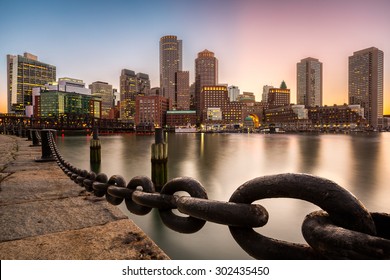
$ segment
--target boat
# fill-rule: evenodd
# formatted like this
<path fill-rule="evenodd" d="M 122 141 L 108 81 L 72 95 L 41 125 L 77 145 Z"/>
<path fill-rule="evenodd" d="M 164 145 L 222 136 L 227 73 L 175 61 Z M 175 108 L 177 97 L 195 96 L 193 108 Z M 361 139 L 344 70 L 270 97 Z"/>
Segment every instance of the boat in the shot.
<path fill-rule="evenodd" d="M 188 125 L 186 126 L 176 126 L 175 129 L 175 133 L 193 133 L 197 132 L 197 128 L 193 126 Z"/>

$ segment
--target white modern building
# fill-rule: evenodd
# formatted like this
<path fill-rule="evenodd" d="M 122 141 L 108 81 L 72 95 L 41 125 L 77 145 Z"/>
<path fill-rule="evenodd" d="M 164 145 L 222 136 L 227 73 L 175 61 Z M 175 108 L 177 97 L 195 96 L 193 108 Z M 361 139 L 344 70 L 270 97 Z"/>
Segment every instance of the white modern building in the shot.
<path fill-rule="evenodd" d="M 237 99 L 240 94 L 240 89 L 236 86 L 232 85 L 228 87 L 228 93 L 229 99 L 231 102 L 236 101 L 237 101 Z"/>

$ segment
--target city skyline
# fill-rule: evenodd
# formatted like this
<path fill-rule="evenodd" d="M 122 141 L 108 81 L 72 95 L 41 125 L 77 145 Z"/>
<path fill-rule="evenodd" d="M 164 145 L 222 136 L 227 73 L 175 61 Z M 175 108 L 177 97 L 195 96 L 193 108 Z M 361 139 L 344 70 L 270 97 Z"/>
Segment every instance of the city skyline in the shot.
<path fill-rule="evenodd" d="M 40 61 L 57 66 L 57 77 L 70 77 L 83 80 L 87 85 L 97 81 L 107 82 L 119 90 L 119 78 L 122 69 L 132 69 L 149 75 L 152 87 L 159 87 L 159 38 L 168 35 L 176 35 L 183 43 L 183 71 L 190 71 L 190 83 L 194 83 L 195 61 L 198 53 L 206 49 L 214 52 L 219 61 L 219 83 L 238 86 L 241 92 L 254 92 L 258 102 L 264 85 L 278 86 L 283 79 L 291 90 L 291 102 L 296 104 L 296 63 L 307 57 L 315 57 L 323 63 L 323 104 L 328 105 L 348 103 L 348 57 L 358 50 L 375 47 L 384 51 L 384 114 L 390 114 L 390 69 L 386 59 L 390 51 L 390 39 L 387 35 L 390 19 L 386 14 L 390 7 L 390 2 L 378 0 L 372 1 L 329 1 L 323 2 L 301 1 L 186 1 L 170 0 L 162 3 L 157 1 L 112 1 L 108 3 L 97 1 L 92 5 L 86 1 L 81 4 L 71 0 L 65 4 L 37 1 L 33 3 L 21 1 L 1 1 L 0 11 L 0 112 L 6 112 L 7 97 L 6 82 L 6 54 L 16 55 L 28 52 L 38 56 Z"/>

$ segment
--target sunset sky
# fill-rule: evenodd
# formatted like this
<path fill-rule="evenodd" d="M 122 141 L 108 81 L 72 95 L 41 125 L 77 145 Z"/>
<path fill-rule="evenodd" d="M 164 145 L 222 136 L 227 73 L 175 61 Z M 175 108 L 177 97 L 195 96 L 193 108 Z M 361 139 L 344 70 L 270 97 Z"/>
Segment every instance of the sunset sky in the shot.
<path fill-rule="evenodd" d="M 159 86 L 159 38 L 165 35 L 175 35 L 183 41 L 183 70 L 190 71 L 190 82 L 194 82 L 194 62 L 198 52 L 207 49 L 214 52 L 219 61 L 219 83 L 239 86 L 240 90 L 254 92 L 260 102 L 263 85 L 279 86 L 283 79 L 291 90 L 291 101 L 296 104 L 296 63 L 309 56 L 319 59 L 323 64 L 323 82 L 324 105 L 348 103 L 348 57 L 356 51 L 374 46 L 384 51 L 385 60 L 384 101 L 386 114 L 390 114 L 390 64 L 388 58 L 390 54 L 390 1 L 386 0 L 310 0 L 175 0 L 153 1 L 142 0 L 80 1 L 73 0 L 61 1 L 36 1 L 0 0 L 0 112 L 6 112 L 6 55 L 28 52 L 37 55 L 39 60 L 57 66 L 57 77 L 71 77 L 84 80 L 87 85 L 95 81 L 106 81 L 119 90 L 119 77 L 122 68 L 149 74 L 152 87 Z"/>

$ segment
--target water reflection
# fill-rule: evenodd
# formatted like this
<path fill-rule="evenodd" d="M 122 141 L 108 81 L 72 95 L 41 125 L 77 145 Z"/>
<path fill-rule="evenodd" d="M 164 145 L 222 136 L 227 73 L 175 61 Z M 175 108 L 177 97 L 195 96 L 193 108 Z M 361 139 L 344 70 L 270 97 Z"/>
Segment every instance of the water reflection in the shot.
<path fill-rule="evenodd" d="M 314 173 L 317 167 L 319 156 L 318 158 L 318 153 L 321 148 L 321 137 L 317 135 L 310 135 L 306 136 L 300 136 L 296 137 L 298 144 L 299 151 L 298 162 L 299 160 L 298 168 L 300 172 L 310 174 Z"/>
<path fill-rule="evenodd" d="M 244 182 L 259 176 L 289 172 L 300 172 L 309 173 L 330 179 L 353 192 L 370 211 L 390 212 L 389 200 L 390 194 L 390 174 L 387 170 L 390 162 L 387 152 L 390 148 L 390 133 L 360 136 L 354 135 L 272 135 L 246 134 L 169 134 L 166 139 L 168 146 L 168 178 L 183 176 L 194 177 L 204 185 L 210 198 L 218 200 L 227 201 L 235 190 Z M 189 235 L 174 232 L 163 225 L 156 210 L 145 216 L 135 216 L 127 212 L 125 206 L 121 204 L 120 208 L 125 212 L 173 259 L 251 259 L 233 240 L 227 227 L 206 222 L 205 227 L 197 233 Z M 116 174 L 124 176 L 127 182 L 133 177 L 139 175 L 151 176 L 150 149 L 154 136 L 124 135 L 101 136 L 102 148 L 102 157 L 101 170 L 109 176 Z M 305 215 L 319 208 L 309 203 L 291 199 L 266 199 L 256 202 L 263 205 L 270 214 L 269 224 L 257 230 L 266 236 L 294 242 L 304 242 L 300 228 Z M 58 145 L 66 160 L 81 168 L 89 169 L 89 137 L 58 137 Z"/>

